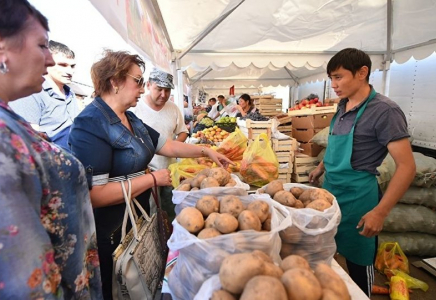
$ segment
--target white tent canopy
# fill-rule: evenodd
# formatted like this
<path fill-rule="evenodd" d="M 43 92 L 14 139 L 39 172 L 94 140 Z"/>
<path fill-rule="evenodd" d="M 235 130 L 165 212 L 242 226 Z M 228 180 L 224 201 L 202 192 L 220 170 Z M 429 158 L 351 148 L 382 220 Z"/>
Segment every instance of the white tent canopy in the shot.
<path fill-rule="evenodd" d="M 412 56 L 418 59 L 424 58 L 432 54 L 436 49 L 436 0 L 416 0 L 412 1 L 390 0 L 344 0 L 340 1 L 324 0 L 213 0 L 204 1 L 190 0 L 129 0 L 144 3 L 154 14 L 156 23 L 166 41 L 168 49 L 173 53 L 174 71 L 178 70 L 187 74 L 191 82 L 211 87 L 230 86 L 232 81 L 244 86 L 278 85 L 300 83 L 325 78 L 325 66 L 332 55 L 343 48 L 352 47 L 362 49 L 371 55 L 374 70 L 387 68 L 393 59 L 400 63 L 407 61 Z M 109 22 L 124 38 L 129 39 L 123 15 L 126 9 L 126 0 L 89 0 L 96 6 Z M 206 73 L 202 80 L 196 80 Z"/>

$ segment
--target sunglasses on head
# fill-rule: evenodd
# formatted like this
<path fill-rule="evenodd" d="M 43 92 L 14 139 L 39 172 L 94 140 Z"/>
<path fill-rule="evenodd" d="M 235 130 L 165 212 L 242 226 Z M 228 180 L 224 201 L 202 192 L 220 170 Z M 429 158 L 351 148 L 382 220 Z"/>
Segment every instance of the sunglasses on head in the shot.
<path fill-rule="evenodd" d="M 132 77 L 135 81 L 140 87 L 144 88 L 146 83 L 143 77 L 141 77 L 139 78 L 127 73 L 128 76 Z"/>

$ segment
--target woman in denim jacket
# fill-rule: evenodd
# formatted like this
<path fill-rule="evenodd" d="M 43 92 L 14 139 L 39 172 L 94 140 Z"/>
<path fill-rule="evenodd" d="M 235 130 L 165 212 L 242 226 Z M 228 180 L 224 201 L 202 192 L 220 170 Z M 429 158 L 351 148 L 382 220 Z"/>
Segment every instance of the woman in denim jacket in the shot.
<path fill-rule="evenodd" d="M 154 184 L 153 177 L 155 177 L 158 186 L 167 186 L 172 184 L 169 170 L 163 169 L 148 174 L 144 172 L 155 153 L 170 157 L 198 157 L 207 155 L 219 165 L 226 164 L 230 162 L 226 157 L 208 148 L 204 148 L 175 141 L 162 139 L 157 132 L 145 124 L 131 112 L 126 110 L 135 106 L 144 90 L 145 82 L 142 76 L 145 65 L 141 58 L 136 55 L 131 55 L 127 52 L 118 52 L 106 51 L 105 56 L 92 66 L 91 73 L 96 95 L 95 100 L 83 110 L 75 120 L 70 134 L 69 141 L 72 152 L 85 165 L 97 229 L 97 238 L 102 276 L 104 299 L 112 299 L 112 253 L 119 244 L 121 237 L 121 226 L 125 209 L 124 199 L 119 181 L 131 178 L 132 184 L 132 194 L 148 212 L 149 208 L 150 189 Z M 161 80 L 172 80 L 172 78 L 161 78 Z"/>

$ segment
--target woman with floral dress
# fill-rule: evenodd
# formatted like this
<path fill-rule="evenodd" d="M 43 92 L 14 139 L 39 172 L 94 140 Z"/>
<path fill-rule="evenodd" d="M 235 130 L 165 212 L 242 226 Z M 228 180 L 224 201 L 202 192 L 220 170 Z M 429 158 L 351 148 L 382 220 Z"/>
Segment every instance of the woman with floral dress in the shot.
<path fill-rule="evenodd" d="M 0 299 L 102 299 L 99 263 L 96 241 L 95 225 L 83 167 L 77 159 L 57 146 L 44 140 L 19 116 L 10 109 L 7 103 L 40 91 L 48 67 L 53 66 L 54 62 L 48 48 L 48 23 L 46 18 L 25 0 L 0 0 L 0 177 Z"/>

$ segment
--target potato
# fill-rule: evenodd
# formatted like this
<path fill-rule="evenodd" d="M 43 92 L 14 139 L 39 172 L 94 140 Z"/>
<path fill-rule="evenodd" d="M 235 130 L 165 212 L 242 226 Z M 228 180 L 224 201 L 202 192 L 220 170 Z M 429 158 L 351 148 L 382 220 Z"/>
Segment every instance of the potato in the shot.
<path fill-rule="evenodd" d="M 280 267 L 281 267 L 283 271 L 285 271 L 296 268 L 300 268 L 304 269 L 311 270 L 310 266 L 307 260 L 301 256 L 297 255 L 289 255 L 282 261 Z"/>
<path fill-rule="evenodd" d="M 210 172 L 210 168 L 206 168 L 202 170 L 196 175 L 204 175 L 208 177 Z"/>
<path fill-rule="evenodd" d="M 261 229 L 261 223 L 259 219 L 256 214 L 252 211 L 248 210 L 244 210 L 239 214 L 238 218 L 239 226 L 239 230 L 251 230 L 260 231 Z"/>
<path fill-rule="evenodd" d="M 262 223 L 266 220 L 269 214 L 270 208 L 267 202 L 260 200 L 255 200 L 248 205 L 247 210 L 253 211 L 258 217 Z"/>
<path fill-rule="evenodd" d="M 237 300 L 237 298 L 235 297 L 230 293 L 224 290 L 216 290 L 218 291 L 214 291 L 212 295 L 211 300 Z"/>
<path fill-rule="evenodd" d="M 316 189 L 306 189 L 300 196 L 298 199 L 306 206 L 313 200 L 311 197 L 312 192 Z"/>
<path fill-rule="evenodd" d="M 196 191 L 201 190 L 197 187 L 193 187 L 195 188 L 191 188 L 191 191 Z"/>
<path fill-rule="evenodd" d="M 234 294 L 241 294 L 247 282 L 253 277 L 257 275 L 261 275 L 264 271 L 264 261 L 258 257 L 254 256 L 250 253 L 239 253 L 228 256 L 224 259 L 220 268 L 219 274 L 219 278 L 223 289 L 224 289 Z"/>
<path fill-rule="evenodd" d="M 191 185 L 189 183 L 186 183 L 179 185 L 176 190 L 181 191 L 190 191 L 191 189 Z"/>
<path fill-rule="evenodd" d="M 220 213 L 229 213 L 233 215 L 233 216 L 237 218 L 242 211 L 244 210 L 244 206 L 238 196 L 228 195 L 222 198 L 220 202 Z"/>
<path fill-rule="evenodd" d="M 263 275 L 275 277 L 279 279 L 280 279 L 284 272 L 281 268 L 273 263 L 271 263 L 265 262 L 264 272 Z"/>
<path fill-rule="evenodd" d="M 296 268 L 285 271 L 281 279 L 281 280 L 285 287 L 289 300 L 319 300 L 322 296 L 322 289 L 320 284 L 314 274 L 310 271 L 306 269 Z"/>
<path fill-rule="evenodd" d="M 305 190 L 299 187 L 294 187 L 290 189 L 290 191 L 294 196 L 295 198 L 299 198 L 300 196 L 304 191 Z"/>
<path fill-rule="evenodd" d="M 303 236 L 303 233 L 298 227 L 294 226 L 290 226 L 279 232 L 279 235 L 283 242 L 296 244 L 300 242 Z"/>
<path fill-rule="evenodd" d="M 254 277 L 248 281 L 240 298 L 240 300 L 266 300 L 264 299 L 273 300 L 287 300 L 287 296 L 286 291 L 283 285 L 279 279 L 273 277 L 260 275 Z"/>
<path fill-rule="evenodd" d="M 193 207 L 187 207 L 183 209 L 182 210 L 176 218 L 177 222 L 187 230 L 191 233 L 196 233 L 203 229 L 204 225 L 204 221 L 202 213 L 197 209 Z"/>
<path fill-rule="evenodd" d="M 323 198 L 328 201 L 331 205 L 333 202 L 334 196 L 329 192 L 327 190 L 320 188 L 316 188 L 311 194 L 311 199 L 313 200 L 321 198 Z"/>
<path fill-rule="evenodd" d="M 203 174 L 199 174 L 197 175 L 192 179 L 191 184 L 190 182 L 192 188 L 196 188 L 194 187 L 200 188 L 201 183 L 207 176 Z"/>
<path fill-rule="evenodd" d="M 315 275 L 323 289 L 327 289 L 332 290 L 335 294 L 339 296 L 339 297 L 335 299 L 346 300 L 351 300 L 351 298 L 346 285 L 339 275 L 334 271 L 325 263 L 321 263 L 316 266 L 315 271 Z"/>
<path fill-rule="evenodd" d="M 233 178 L 230 178 L 229 182 L 224 186 L 227 187 L 232 187 L 236 186 L 237 183 L 236 182 Z"/>
<path fill-rule="evenodd" d="M 297 199 L 294 207 L 299 209 L 300 208 L 304 208 L 304 206 L 303 202 Z"/>
<path fill-rule="evenodd" d="M 318 199 L 311 202 L 305 207 L 307 208 L 311 208 L 322 212 L 323 211 L 328 208 L 332 205 L 323 198 L 320 199 Z"/>
<path fill-rule="evenodd" d="M 200 239 L 206 239 L 215 237 L 221 235 L 221 234 L 217 229 L 213 228 L 204 228 L 198 233 L 197 237 Z"/>
<path fill-rule="evenodd" d="M 222 213 L 220 214 L 219 214 L 215 217 L 214 226 L 218 231 L 224 234 L 235 232 L 238 227 L 239 226 L 238 221 L 234 216 L 228 213 Z"/>
<path fill-rule="evenodd" d="M 265 188 L 265 193 L 269 194 L 272 197 L 279 191 L 283 190 L 283 185 L 282 181 L 278 180 L 274 180 L 269 183 L 268 184 Z"/>
<path fill-rule="evenodd" d="M 214 187 L 218 187 L 220 186 L 218 182 L 215 178 L 211 177 L 207 177 L 201 182 L 200 187 L 201 189 Z"/>
<path fill-rule="evenodd" d="M 265 253 L 265 252 L 258 250 L 253 250 L 252 255 L 253 255 L 260 258 L 264 261 L 269 263 L 273 263 L 273 261 L 270 256 Z"/>
<path fill-rule="evenodd" d="M 204 227 L 207 228 L 214 228 L 215 225 L 214 224 L 216 217 L 220 214 L 215 212 L 209 215 L 205 221 L 205 223 Z"/>
<path fill-rule="evenodd" d="M 335 292 L 329 289 L 323 289 L 322 292 L 323 294 L 321 300 L 343 300 Z"/>
<path fill-rule="evenodd" d="M 296 202 L 296 199 L 291 192 L 284 191 L 280 191 L 275 194 L 273 199 L 283 205 L 291 207 L 294 207 Z"/>
<path fill-rule="evenodd" d="M 216 179 L 220 186 L 225 186 L 229 181 L 231 177 L 229 172 L 224 169 L 224 168 L 221 167 L 211 168 L 208 177 L 211 178 L 209 177 Z"/>
<path fill-rule="evenodd" d="M 211 213 L 220 211 L 219 210 L 219 205 L 220 205 L 218 200 L 216 197 L 209 195 L 205 195 L 207 196 L 204 196 L 198 200 L 195 207 L 202 213 L 205 218 L 207 218 Z"/>
<path fill-rule="evenodd" d="M 282 244 L 280 252 L 280 257 L 283 259 L 290 255 L 294 252 L 294 245 L 289 243 L 282 242 Z"/>
<path fill-rule="evenodd" d="M 257 192 L 260 194 L 264 194 L 265 192 L 265 191 L 262 187 L 260 190 L 259 188 Z"/>
<path fill-rule="evenodd" d="M 186 178 L 188 179 L 184 179 L 184 180 L 179 183 L 181 184 L 190 184 L 192 182 L 193 178 Z"/>
<path fill-rule="evenodd" d="M 271 213 L 270 213 L 267 218 L 262 224 L 262 230 L 267 231 L 271 231 L 271 223 L 272 217 Z"/>

